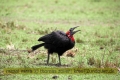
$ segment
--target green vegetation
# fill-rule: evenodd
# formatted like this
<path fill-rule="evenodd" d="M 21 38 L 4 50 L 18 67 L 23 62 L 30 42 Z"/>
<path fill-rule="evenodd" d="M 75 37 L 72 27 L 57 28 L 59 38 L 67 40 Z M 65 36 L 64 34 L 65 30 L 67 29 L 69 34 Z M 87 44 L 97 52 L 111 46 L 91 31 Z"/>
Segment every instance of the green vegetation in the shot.
<path fill-rule="evenodd" d="M 24 1 L 18 0 L 4 0 L 0 1 L 0 80 L 18 80 L 16 79 L 23 80 L 28 80 L 26 79 L 33 80 L 52 80 L 54 75 L 53 74 L 47 75 L 35 75 L 37 74 L 31 75 L 25 75 L 21 74 L 17 75 L 18 74 L 12 75 L 3 75 L 2 70 L 4 68 L 25 68 L 30 67 L 28 68 L 50 67 L 59 67 L 55 65 L 58 61 L 57 55 L 52 55 L 50 59 L 51 59 L 50 64 L 49 66 L 45 65 L 47 57 L 47 51 L 43 48 L 41 48 L 33 53 L 29 54 L 26 50 L 30 48 L 32 46 L 38 43 L 40 43 L 36 40 L 41 36 L 51 32 L 55 30 L 59 30 L 66 31 L 71 27 L 78 26 L 81 31 L 75 35 L 76 43 L 75 50 L 77 47 L 77 52 L 76 50 L 75 55 L 73 58 L 63 55 L 61 58 L 62 67 L 69 67 L 92 68 L 109 68 L 107 67 L 114 68 L 120 68 L 120 13 L 120 1 L 118 0 L 71 0 L 67 1 L 63 0 L 52 0 L 54 1 L 46 0 L 22 0 Z M 117 74 L 94 74 L 66 75 L 57 75 L 57 80 L 65 79 L 72 80 L 81 80 L 85 79 L 90 80 L 116 80 L 120 79 L 120 75 L 119 73 Z"/>

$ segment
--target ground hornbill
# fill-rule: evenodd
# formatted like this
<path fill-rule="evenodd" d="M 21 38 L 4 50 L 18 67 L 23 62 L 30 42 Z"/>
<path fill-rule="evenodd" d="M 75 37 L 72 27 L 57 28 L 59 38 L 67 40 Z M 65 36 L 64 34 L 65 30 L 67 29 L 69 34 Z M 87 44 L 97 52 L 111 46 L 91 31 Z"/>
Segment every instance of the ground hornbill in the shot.
<path fill-rule="evenodd" d="M 54 31 L 49 34 L 46 35 L 39 38 L 38 41 L 42 41 L 43 43 L 36 45 L 31 47 L 32 51 L 33 51 L 39 48 L 40 47 L 44 46 L 48 51 L 47 64 L 49 63 L 49 58 L 50 54 L 54 53 L 52 52 L 58 53 L 59 61 L 59 65 L 61 65 L 61 63 L 60 56 L 66 51 L 74 47 L 75 43 L 75 41 L 73 35 L 77 32 L 81 30 L 74 31 L 74 29 L 78 27 L 79 26 L 71 28 L 65 33 L 64 32 L 57 30 L 59 31 Z"/>

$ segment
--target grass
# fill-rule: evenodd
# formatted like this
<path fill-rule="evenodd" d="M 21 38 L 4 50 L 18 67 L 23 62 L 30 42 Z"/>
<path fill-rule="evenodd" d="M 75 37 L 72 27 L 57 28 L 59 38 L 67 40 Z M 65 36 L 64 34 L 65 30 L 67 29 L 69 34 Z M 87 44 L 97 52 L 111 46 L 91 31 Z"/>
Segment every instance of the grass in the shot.
<path fill-rule="evenodd" d="M 77 67 L 75 66 L 82 68 L 104 68 L 108 67 L 113 68 L 120 68 L 120 58 L 119 60 L 120 54 L 120 33 L 120 11 L 119 6 L 120 8 L 119 0 L 84 0 L 75 1 L 73 0 L 66 1 L 62 0 L 55 0 L 51 1 L 47 0 L 48 1 L 42 0 L 39 1 L 35 0 L 25 0 L 21 2 L 20 0 L 3 0 L 0 4 L 0 42 L 0 72 L 4 68 L 19 68 L 23 67 L 24 68 L 28 67 L 32 68 L 47 67 L 58 67 L 52 64 L 54 64 L 58 63 L 58 59 L 56 54 L 53 54 L 50 59 L 50 66 L 45 65 L 47 57 L 47 51 L 43 48 L 41 48 L 33 53 L 29 54 L 24 50 L 31 48 L 30 47 L 32 46 L 39 43 L 37 40 L 40 36 L 44 35 L 51 32 L 55 30 L 61 30 L 66 32 L 70 27 L 79 26 L 81 26 L 78 28 L 82 31 L 76 34 L 75 33 L 76 44 L 75 48 L 78 48 L 78 51 L 76 52 L 74 57 L 66 57 L 64 54 L 61 58 L 61 61 L 63 65 L 67 65 L 68 68 L 69 67 Z M 92 74 L 68 75 L 70 74 L 63 75 L 65 74 L 57 75 L 57 80 L 66 79 L 72 80 L 76 79 L 78 80 L 83 79 L 96 80 L 107 79 L 114 80 L 112 79 L 118 80 L 120 77 L 119 73 L 115 74 Z M 51 80 L 54 75 L 53 74 L 47 75 L 35 75 L 37 74 L 31 75 L 25 75 L 21 74 L 17 75 L 18 74 L 12 75 L 3 75 L 2 72 L 0 74 L 1 74 L 0 79 L 5 80 L 14 79 L 14 80 L 18 79 L 22 80 L 26 79 L 39 80 L 49 79 Z M 66 67 L 66 66 L 60 66 L 62 67 Z"/>

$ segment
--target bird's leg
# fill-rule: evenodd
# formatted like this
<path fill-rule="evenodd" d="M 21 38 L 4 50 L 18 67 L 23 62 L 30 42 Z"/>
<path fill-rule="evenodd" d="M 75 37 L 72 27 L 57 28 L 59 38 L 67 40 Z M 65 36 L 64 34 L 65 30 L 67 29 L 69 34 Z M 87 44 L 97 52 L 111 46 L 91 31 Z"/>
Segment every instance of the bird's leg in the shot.
<path fill-rule="evenodd" d="M 58 54 L 59 61 L 59 65 L 61 65 L 60 55 Z"/>
<path fill-rule="evenodd" d="M 50 54 L 48 53 L 47 61 L 47 65 L 49 62 L 49 58 Z"/>

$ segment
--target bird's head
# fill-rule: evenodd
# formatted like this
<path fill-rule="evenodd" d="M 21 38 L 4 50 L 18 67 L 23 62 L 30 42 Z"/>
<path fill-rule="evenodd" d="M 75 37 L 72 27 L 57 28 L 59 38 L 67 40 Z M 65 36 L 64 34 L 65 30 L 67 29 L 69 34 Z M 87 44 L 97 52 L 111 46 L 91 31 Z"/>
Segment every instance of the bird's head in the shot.
<path fill-rule="evenodd" d="M 74 42 L 75 41 L 73 35 L 77 32 L 81 30 L 74 31 L 75 28 L 80 27 L 78 26 L 71 28 L 66 32 L 66 35 Z"/>

